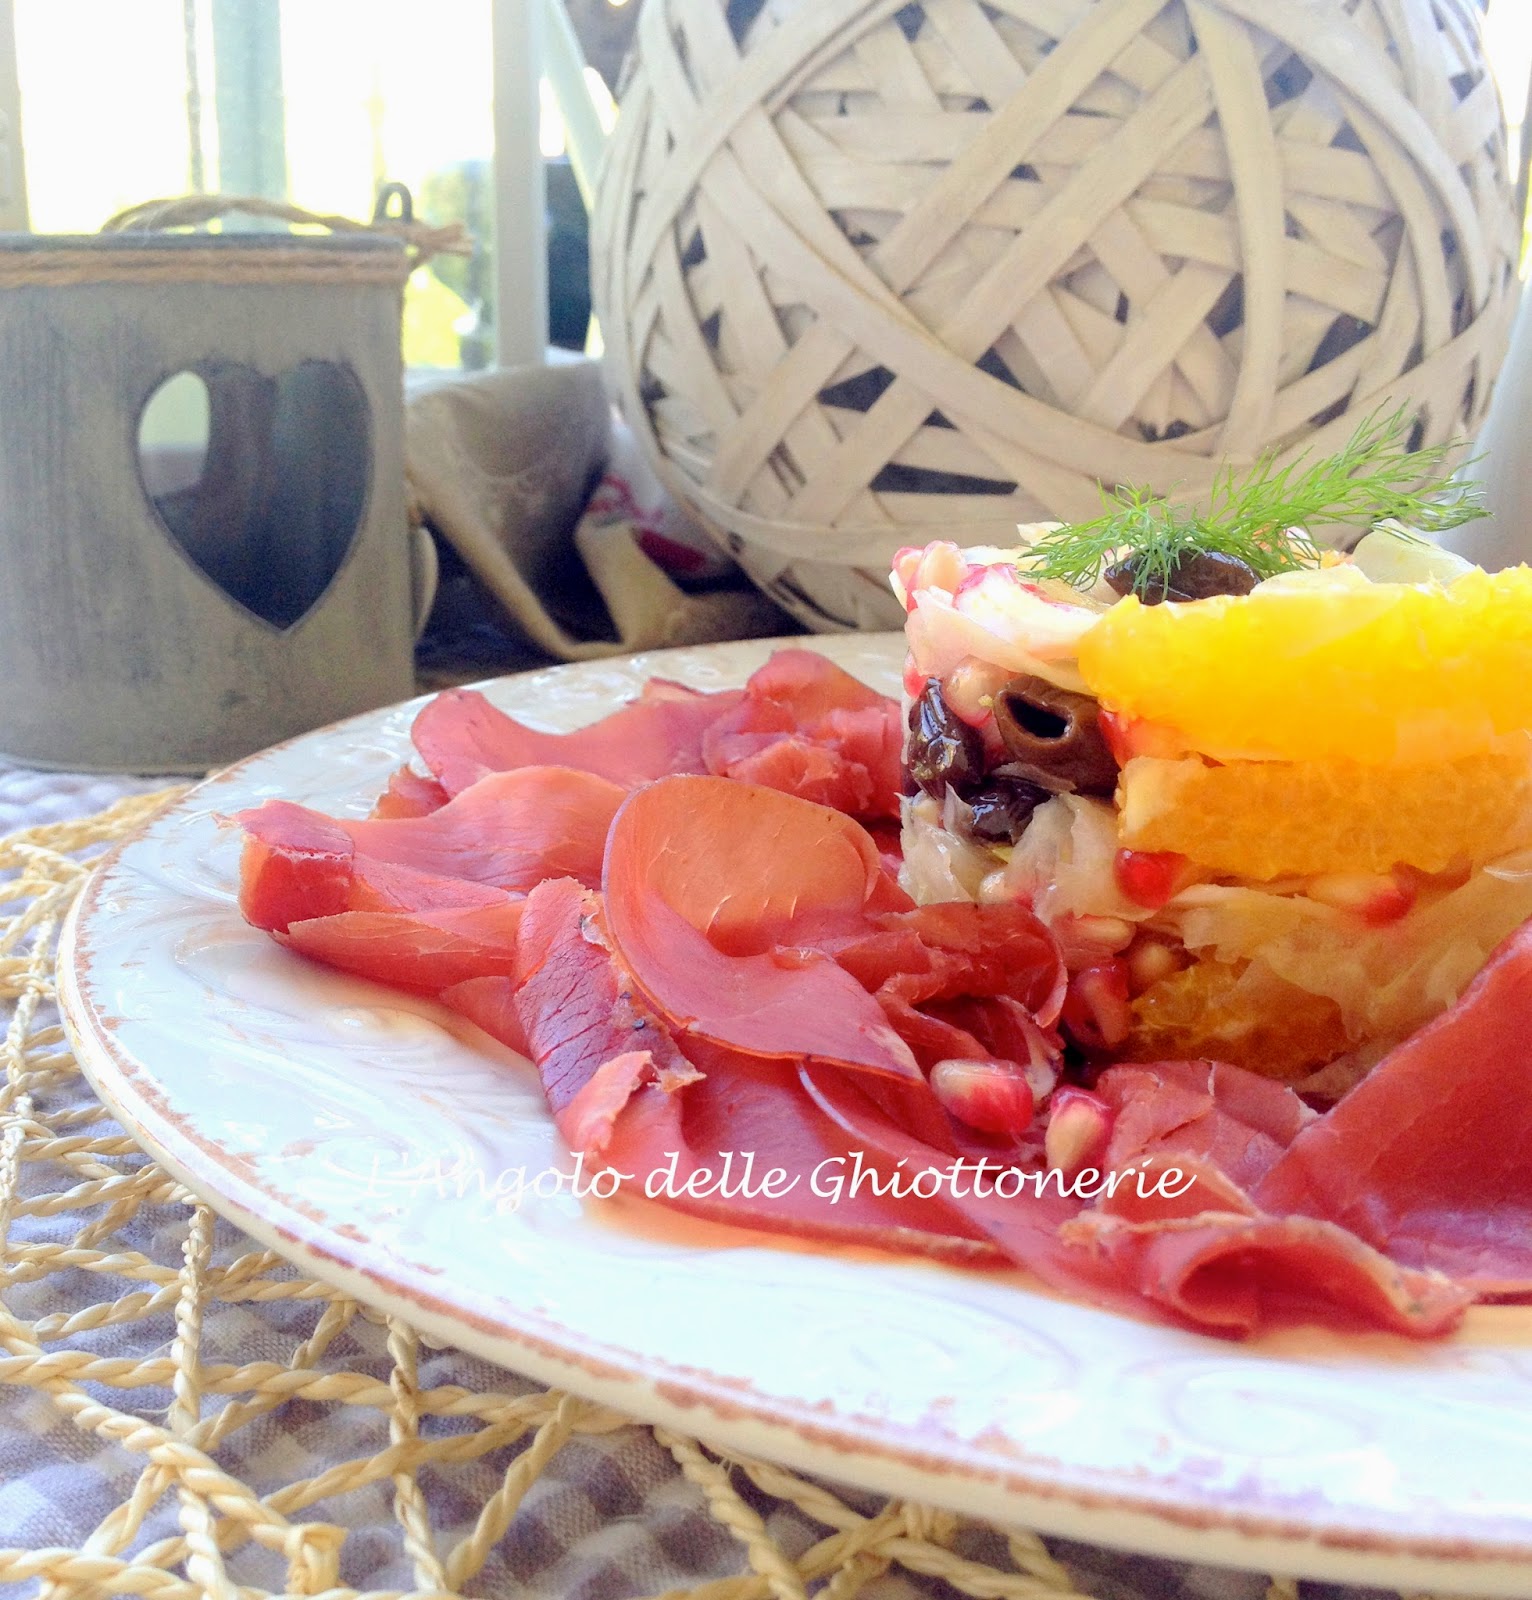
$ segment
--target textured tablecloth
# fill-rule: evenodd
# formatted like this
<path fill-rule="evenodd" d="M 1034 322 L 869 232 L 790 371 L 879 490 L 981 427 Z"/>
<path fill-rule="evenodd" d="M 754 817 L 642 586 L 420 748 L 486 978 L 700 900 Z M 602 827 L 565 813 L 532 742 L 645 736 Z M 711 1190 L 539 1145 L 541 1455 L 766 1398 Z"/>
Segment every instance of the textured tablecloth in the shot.
<path fill-rule="evenodd" d="M 69 836 L 0 856 L 1 965 L 12 997 L 0 1122 L 0 1226 L 8 1149 L 21 1155 L 4 1259 L 0 1371 L 0 1597 L 32 1590 L 4 1580 L 40 1574 L 66 1580 L 53 1596 L 129 1591 L 171 1598 L 295 1588 L 619 1599 L 681 1591 L 722 1600 L 968 1595 L 1019 1600 L 1081 1592 L 1106 1600 L 1259 1600 L 1269 1580 L 1065 1544 L 1003 1534 L 951 1516 L 770 1471 L 721 1464 L 690 1441 L 659 1434 L 454 1351 L 438 1351 L 277 1262 L 158 1173 L 101 1112 L 50 1024 L 46 1003 L 30 1008 L 22 904 L 42 905 L 32 872 L 67 880 Z M 87 816 L 160 781 L 35 773 L 0 762 L 0 834 Z M 163 1576 L 131 1559 L 149 1549 Z"/>

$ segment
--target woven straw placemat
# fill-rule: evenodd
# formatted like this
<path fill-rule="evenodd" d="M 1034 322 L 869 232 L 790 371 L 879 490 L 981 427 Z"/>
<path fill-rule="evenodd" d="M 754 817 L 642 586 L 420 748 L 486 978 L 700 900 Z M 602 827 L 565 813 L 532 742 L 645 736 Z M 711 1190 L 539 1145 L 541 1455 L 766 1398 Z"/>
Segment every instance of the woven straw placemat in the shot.
<path fill-rule="evenodd" d="M 1091 1549 L 993 1528 L 939 1510 L 817 1483 L 765 1463 L 719 1457 L 695 1442 L 424 1342 L 411 1328 L 295 1271 L 220 1220 L 121 1133 L 83 1079 L 52 1008 L 56 936 L 96 854 L 140 826 L 174 790 L 130 796 L 89 819 L 36 825 L 0 839 L 0 998 L 6 1009 L 0 1144 L 0 1596 L 32 1578 L 48 1600 L 122 1593 L 172 1600 L 299 1594 L 333 1597 L 510 1594 L 605 1600 L 662 1594 L 675 1600 L 846 1600 L 965 1594 L 981 1600 L 1055 1600 L 1090 1593 L 1104 1600 L 1295 1600 L 1295 1584 Z"/>

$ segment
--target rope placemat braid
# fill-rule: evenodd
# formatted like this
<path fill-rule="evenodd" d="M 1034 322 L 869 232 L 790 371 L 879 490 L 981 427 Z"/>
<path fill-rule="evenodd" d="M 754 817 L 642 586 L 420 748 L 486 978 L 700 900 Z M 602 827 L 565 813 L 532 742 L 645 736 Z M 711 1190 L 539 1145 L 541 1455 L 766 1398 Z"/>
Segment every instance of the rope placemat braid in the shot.
<path fill-rule="evenodd" d="M 261 1600 L 275 1592 L 344 1600 L 511 1593 L 607 1600 L 660 1595 L 666 1600 L 899 1600 L 961 1594 L 980 1600 L 1192 1600 L 1297 1600 L 1295 1585 L 1008 1533 L 937 1509 L 820 1484 L 768 1463 L 722 1457 L 696 1442 L 425 1342 L 413 1329 L 299 1273 L 219 1219 L 124 1136 L 79 1073 L 53 1006 L 57 934 L 97 854 L 147 821 L 176 789 L 127 798 L 91 819 L 32 827 L 0 840 L 0 1001 L 6 1012 L 0 1146 L 0 1596 L 29 1579 L 47 1600 L 135 1594 L 158 1600 Z"/>

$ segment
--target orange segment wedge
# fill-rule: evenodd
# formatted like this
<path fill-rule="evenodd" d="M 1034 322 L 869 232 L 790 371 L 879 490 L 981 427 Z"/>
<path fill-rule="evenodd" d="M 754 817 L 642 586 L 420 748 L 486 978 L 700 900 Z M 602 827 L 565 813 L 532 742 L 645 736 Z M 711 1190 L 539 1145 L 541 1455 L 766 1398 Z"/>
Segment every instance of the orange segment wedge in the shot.
<path fill-rule="evenodd" d="M 1259 880 L 1286 876 L 1337 873 L 1382 873 L 1401 863 L 1435 874 L 1460 861 L 1484 863 L 1532 844 L 1532 739 L 1522 736 L 1487 751 L 1446 762 L 1385 766 L 1330 759 L 1301 762 L 1240 762 L 1212 766 L 1198 759 L 1133 758 L 1122 770 L 1118 793 L 1121 844 L 1133 850 L 1179 852 L 1220 875 Z"/>
<path fill-rule="evenodd" d="M 1268 1077 L 1295 1081 L 1320 1068 L 1348 1048 L 1350 1043 L 1337 1003 L 1288 983 L 1260 965 L 1237 966 L 1206 959 L 1151 986 L 1132 1002 L 1133 1027 L 1126 1045 L 1113 1053 L 1117 1059 L 1144 1061 L 1208 1058 L 1227 1062 Z"/>
<path fill-rule="evenodd" d="M 1523 566 L 1495 574 L 1473 571 L 1446 585 L 1371 584 L 1349 567 L 1276 579 L 1250 594 L 1146 607 L 1130 597 L 1112 608 L 1080 640 L 1079 664 L 1090 690 L 1111 710 L 1179 730 L 1191 748 L 1218 759 L 1343 760 L 1367 763 L 1444 760 L 1485 748 L 1496 736 L 1532 727 L 1532 571 Z"/>

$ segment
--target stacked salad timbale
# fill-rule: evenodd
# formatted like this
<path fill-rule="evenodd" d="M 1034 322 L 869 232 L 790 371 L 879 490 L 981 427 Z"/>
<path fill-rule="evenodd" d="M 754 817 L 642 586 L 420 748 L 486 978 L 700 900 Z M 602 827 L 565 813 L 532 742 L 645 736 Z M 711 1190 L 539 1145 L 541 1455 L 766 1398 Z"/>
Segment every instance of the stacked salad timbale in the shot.
<path fill-rule="evenodd" d="M 946 542 L 900 553 L 892 583 L 908 609 L 905 883 L 918 900 L 1027 901 L 1060 939 L 1072 970 L 1083 1039 L 1113 1061 L 1210 1056 L 1333 1100 L 1397 1043 L 1455 1001 L 1495 947 L 1532 914 L 1532 578 L 1524 568 L 1492 576 L 1421 540 L 1387 527 L 1368 533 L 1353 553 L 1264 579 L 1232 557 L 1193 552 L 1145 595 L 1132 591 L 1131 554 L 1086 590 L 1032 574 L 1029 550 L 960 549 Z"/>

